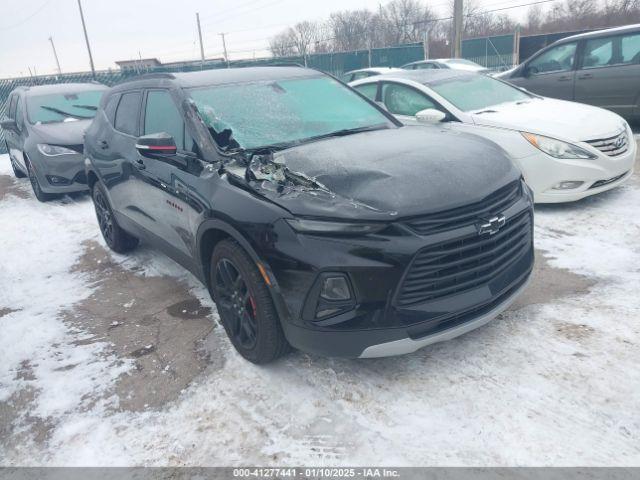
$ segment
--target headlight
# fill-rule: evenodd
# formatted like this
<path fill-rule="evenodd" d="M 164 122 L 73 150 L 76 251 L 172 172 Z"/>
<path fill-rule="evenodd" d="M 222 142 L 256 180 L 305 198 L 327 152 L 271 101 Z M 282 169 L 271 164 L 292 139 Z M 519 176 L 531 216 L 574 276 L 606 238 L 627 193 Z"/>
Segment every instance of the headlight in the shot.
<path fill-rule="evenodd" d="M 314 220 L 298 218 L 299 219 L 285 219 L 288 224 L 296 231 L 302 233 L 349 235 L 363 235 L 380 231 L 384 229 L 388 225 L 381 223 L 357 223 L 339 222 Z"/>
<path fill-rule="evenodd" d="M 553 157 L 561 159 L 593 159 L 597 158 L 597 155 L 591 153 L 575 145 L 562 141 L 548 137 L 525 132 L 521 132 L 524 138 L 528 141 L 535 147 L 547 154 Z"/>
<path fill-rule="evenodd" d="M 42 154 L 46 156 L 55 156 L 71 154 L 76 154 L 79 153 L 71 149 L 59 146 L 46 144 L 38 144 L 37 147 Z"/>

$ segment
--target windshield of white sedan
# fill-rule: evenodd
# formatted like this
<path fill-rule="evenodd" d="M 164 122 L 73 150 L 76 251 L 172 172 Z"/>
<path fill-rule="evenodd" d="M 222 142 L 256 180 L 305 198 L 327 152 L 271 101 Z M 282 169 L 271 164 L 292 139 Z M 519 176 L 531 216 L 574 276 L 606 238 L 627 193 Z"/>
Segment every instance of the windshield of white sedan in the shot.
<path fill-rule="evenodd" d="M 27 111 L 29 120 L 31 124 L 44 123 L 53 123 L 69 121 L 74 121 L 86 119 L 92 119 L 95 115 L 104 90 L 98 90 L 96 91 L 86 91 L 75 93 L 72 92 L 29 97 L 27 101 Z"/>
<path fill-rule="evenodd" d="M 439 82 L 435 82 L 428 85 L 435 91 L 459 109 L 466 112 L 489 109 L 493 106 L 505 103 L 526 101 L 531 100 L 531 96 L 520 90 L 490 77 L 482 75 L 472 76 L 449 79 Z"/>
<path fill-rule="evenodd" d="M 226 150 L 238 148 L 248 149 L 300 143 L 318 137 L 347 134 L 353 131 L 393 127 L 386 116 L 349 89 L 330 77 L 319 78 L 291 79 L 206 87 L 191 90 L 190 94 L 201 117 L 219 146 Z"/>

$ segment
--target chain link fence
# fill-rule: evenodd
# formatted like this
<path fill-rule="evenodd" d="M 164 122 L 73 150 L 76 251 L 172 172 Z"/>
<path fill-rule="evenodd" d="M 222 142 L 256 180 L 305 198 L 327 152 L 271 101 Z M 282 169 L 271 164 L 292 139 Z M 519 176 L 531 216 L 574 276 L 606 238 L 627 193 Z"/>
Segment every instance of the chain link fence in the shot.
<path fill-rule="evenodd" d="M 250 60 L 239 60 L 229 62 L 229 67 L 266 66 L 286 63 L 303 65 L 336 75 L 340 75 L 346 71 L 373 66 L 381 66 L 398 67 L 407 63 L 423 59 L 423 45 L 420 43 L 401 45 L 401 46 L 349 52 L 312 54 L 305 57 L 270 58 Z M 223 68 L 227 67 L 226 62 L 216 61 L 207 61 L 203 65 L 199 63 L 177 66 L 162 66 L 150 68 L 141 68 L 129 70 L 116 70 L 96 71 L 95 80 L 90 72 L 67 73 L 58 75 L 51 75 L 4 79 L 0 79 L 0 118 L 4 118 L 9 94 L 18 86 L 30 86 L 63 83 L 84 83 L 94 81 L 111 86 L 147 73 L 169 73 L 194 71 Z M 6 145 L 4 139 L 4 134 L 0 129 L 0 153 L 6 153 Z"/>

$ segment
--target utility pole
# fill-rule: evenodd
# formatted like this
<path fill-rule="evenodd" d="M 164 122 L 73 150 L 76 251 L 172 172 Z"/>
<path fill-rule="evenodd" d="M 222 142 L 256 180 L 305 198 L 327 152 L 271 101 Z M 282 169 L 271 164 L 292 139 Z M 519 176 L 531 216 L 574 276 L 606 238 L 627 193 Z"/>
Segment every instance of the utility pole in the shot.
<path fill-rule="evenodd" d="M 50 35 L 49 40 L 50 42 L 53 50 L 54 56 L 56 62 L 58 73 L 58 74 L 62 74 L 61 69 L 55 46 L 53 40 L 51 36 Z"/>
<path fill-rule="evenodd" d="M 461 56 L 462 37 L 463 23 L 463 0 L 454 0 L 454 16 L 453 23 L 454 31 L 452 49 L 452 56 L 455 58 L 460 58 Z"/>
<path fill-rule="evenodd" d="M 427 28 L 424 33 L 423 44 L 423 48 L 424 60 L 428 60 L 429 58 L 429 32 L 428 28 Z"/>
<path fill-rule="evenodd" d="M 80 13 L 84 35 L 89 56 L 91 70 L 94 81 L 96 77 L 95 74 L 95 69 L 92 55 L 89 41 L 86 26 L 81 3 L 81 0 L 77 0 L 78 5 Z"/>
<path fill-rule="evenodd" d="M 202 37 L 200 20 L 199 13 L 196 13 L 197 25 L 199 41 L 201 58 L 201 66 L 204 67 L 205 58 L 203 44 Z"/>
<path fill-rule="evenodd" d="M 227 65 L 227 68 L 229 68 L 229 62 L 226 45 L 225 38 L 225 33 L 221 33 L 219 34 L 222 38 L 224 54 L 224 58 Z"/>

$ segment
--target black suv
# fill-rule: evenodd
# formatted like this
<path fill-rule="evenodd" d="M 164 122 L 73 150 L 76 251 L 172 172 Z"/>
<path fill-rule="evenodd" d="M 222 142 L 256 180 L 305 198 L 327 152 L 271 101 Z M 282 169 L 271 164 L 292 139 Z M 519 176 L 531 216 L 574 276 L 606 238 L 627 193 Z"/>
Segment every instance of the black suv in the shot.
<path fill-rule="evenodd" d="M 404 127 L 382 109 L 331 76 L 299 67 L 261 67 L 146 76 L 117 86 L 106 93 L 85 139 L 87 176 L 102 234 L 110 248 L 121 254 L 135 247 L 139 238 L 159 248 L 207 284 L 225 329 L 237 350 L 252 363 L 267 363 L 287 351 L 290 345 L 308 352 L 345 357 L 372 357 L 406 353 L 476 328 L 502 312 L 525 286 L 533 265 L 532 194 L 505 153 L 497 145 L 472 135 L 447 131 L 439 127 Z"/>

